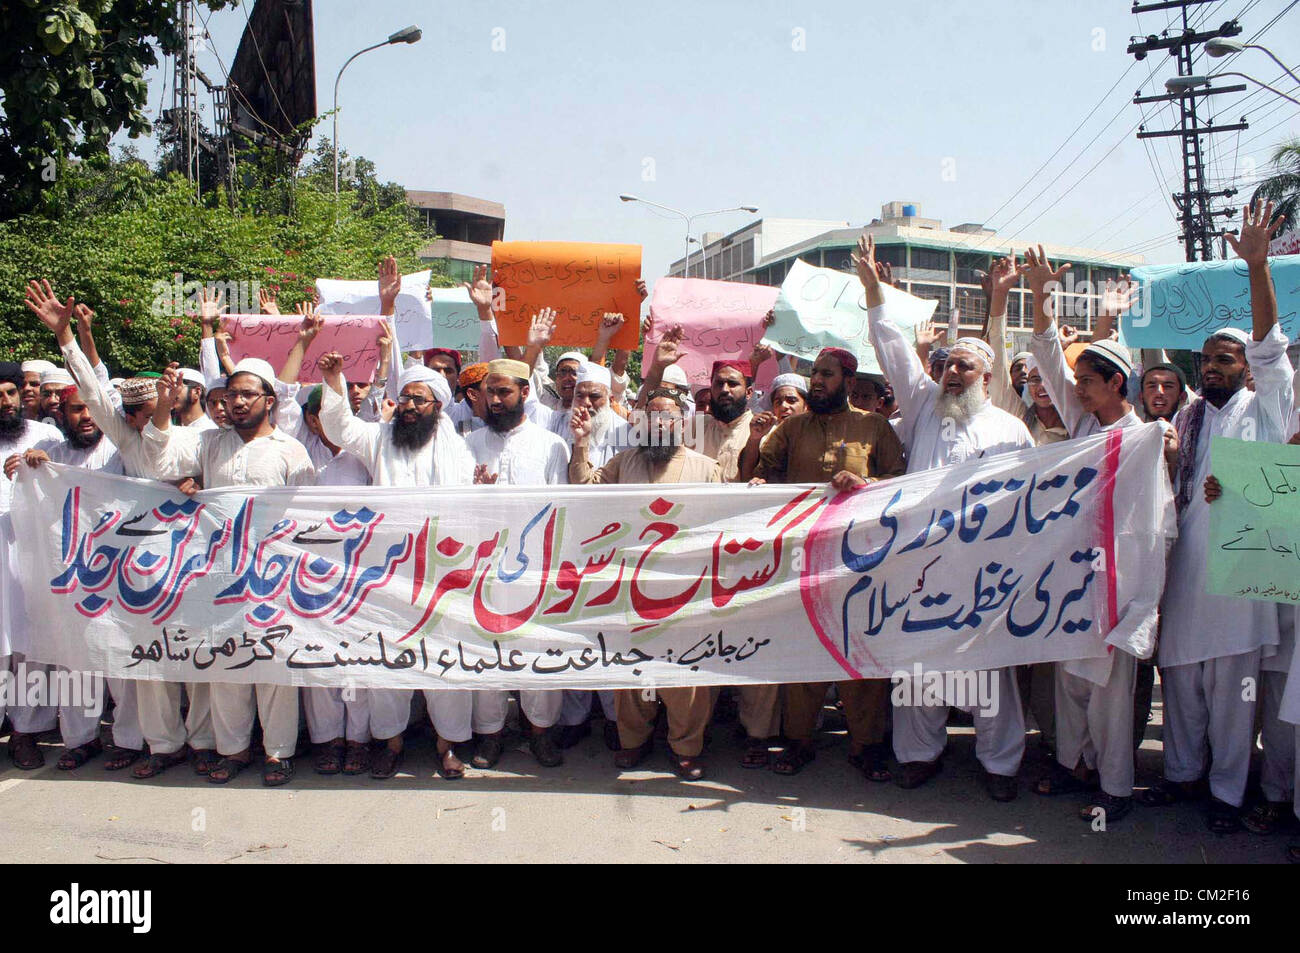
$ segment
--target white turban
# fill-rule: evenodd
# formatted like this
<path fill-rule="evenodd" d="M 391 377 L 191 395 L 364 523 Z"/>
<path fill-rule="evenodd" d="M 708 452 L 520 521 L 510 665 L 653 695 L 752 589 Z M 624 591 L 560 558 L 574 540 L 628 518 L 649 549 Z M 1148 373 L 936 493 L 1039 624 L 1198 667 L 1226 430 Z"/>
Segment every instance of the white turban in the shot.
<path fill-rule="evenodd" d="M 983 340 L 975 337 L 960 337 L 950 346 L 950 351 L 961 350 L 971 351 L 977 353 L 984 358 L 987 366 L 991 369 L 994 358 L 994 353 L 991 346 Z"/>
<path fill-rule="evenodd" d="M 266 386 L 274 391 L 276 379 L 276 375 L 270 363 L 263 359 L 258 358 L 246 357 L 237 362 L 227 378 L 227 382 L 236 375 L 245 373 L 253 375 L 263 381 Z"/>
<path fill-rule="evenodd" d="M 202 374 L 196 369 L 183 367 L 179 369 L 179 374 L 182 380 L 189 384 L 201 387 L 205 387 L 205 380 Z"/>
<path fill-rule="evenodd" d="M 1207 340 L 1219 337 L 1226 337 L 1240 344 L 1244 347 L 1247 345 L 1249 338 L 1245 331 L 1232 327 L 1226 327 L 1210 334 Z"/>
<path fill-rule="evenodd" d="M 55 370 L 57 366 L 48 361 L 42 360 L 31 360 L 22 362 L 20 371 L 24 374 L 30 373 L 43 374 L 51 370 Z"/>
<path fill-rule="evenodd" d="M 434 395 L 443 407 L 449 407 L 453 400 L 451 389 L 444 375 L 421 364 L 415 364 L 404 369 L 399 379 L 399 394 L 408 384 L 424 384 L 429 386 Z"/>
<path fill-rule="evenodd" d="M 602 385 L 608 390 L 612 385 L 612 376 L 609 368 L 589 361 L 584 361 L 578 369 L 577 383 L 591 382 Z"/>
<path fill-rule="evenodd" d="M 52 366 L 48 370 L 42 371 L 39 384 L 43 387 L 49 384 L 55 384 L 63 387 L 76 386 L 75 381 L 69 372 L 64 369 Z"/>

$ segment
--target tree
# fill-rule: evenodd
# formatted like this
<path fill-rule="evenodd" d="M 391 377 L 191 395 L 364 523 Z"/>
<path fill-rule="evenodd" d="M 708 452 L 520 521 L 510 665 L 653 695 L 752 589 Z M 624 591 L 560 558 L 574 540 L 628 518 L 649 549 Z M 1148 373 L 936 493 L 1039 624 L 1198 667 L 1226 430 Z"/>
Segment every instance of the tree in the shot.
<path fill-rule="evenodd" d="M 158 177 L 131 155 L 114 161 L 103 155 L 69 166 L 52 208 L 0 222 L 0 361 L 56 357 L 53 340 L 21 304 L 26 280 L 47 276 L 61 296 L 73 295 L 96 310 L 96 340 L 113 371 L 156 369 L 172 359 L 190 365 L 196 358 L 199 324 L 184 313 L 197 283 L 220 282 L 236 300 L 230 311 L 256 311 L 258 287 L 277 293 L 282 311 L 310 297 L 316 277 L 374 279 L 379 258 L 391 252 L 404 272 L 423 269 L 417 251 L 434 237 L 419 226 L 405 202 L 380 208 L 353 200 L 351 191 L 341 196 L 337 224 L 331 179 L 328 191 L 307 179 L 270 183 L 248 182 L 233 209 L 219 191 L 197 204 L 190 184 L 177 175 Z M 267 203 L 263 188 L 292 189 L 292 214 L 259 211 Z M 371 182 L 372 192 L 392 194 L 393 185 Z M 437 284 L 453 283 L 435 267 Z"/>
<path fill-rule="evenodd" d="M 184 39 L 173 0 L 15 0 L 0 4 L 0 89 L 4 106 L 0 121 L 0 219 L 36 209 L 46 197 L 47 186 L 65 173 L 68 157 L 86 158 L 106 154 L 110 138 L 124 128 L 133 139 L 149 132 L 152 127 L 144 111 L 148 93 L 144 70 L 159 63 L 155 42 L 164 54 L 174 54 L 183 47 Z M 211 11 L 238 4 L 236 0 L 198 0 Z"/>
<path fill-rule="evenodd" d="M 1294 138 L 1277 146 L 1271 158 L 1273 173 L 1261 182 L 1252 196 L 1251 203 L 1261 200 L 1274 201 L 1276 213 L 1284 217 L 1283 231 L 1300 226 L 1300 160 L 1300 138 Z"/>

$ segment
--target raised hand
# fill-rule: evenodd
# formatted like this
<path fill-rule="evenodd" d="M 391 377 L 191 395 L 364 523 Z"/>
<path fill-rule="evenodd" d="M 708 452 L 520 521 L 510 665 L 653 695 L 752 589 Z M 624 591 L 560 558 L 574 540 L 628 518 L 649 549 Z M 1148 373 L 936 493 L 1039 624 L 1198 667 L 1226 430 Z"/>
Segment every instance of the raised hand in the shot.
<path fill-rule="evenodd" d="M 765 362 L 773 358 L 774 352 L 771 346 L 759 342 L 755 344 L 750 353 L 749 358 L 751 369 L 756 372 L 758 367 Z"/>
<path fill-rule="evenodd" d="M 685 352 L 681 345 L 685 332 L 681 325 L 676 325 L 664 334 L 656 347 L 653 364 L 662 368 L 674 364 L 682 358 Z"/>
<path fill-rule="evenodd" d="M 305 348 L 311 343 L 323 327 L 325 318 L 319 314 L 313 304 L 303 302 L 295 305 L 295 313 L 303 318 L 298 333 L 298 338 Z"/>
<path fill-rule="evenodd" d="M 277 315 L 281 314 L 277 301 L 275 292 L 264 288 L 259 287 L 258 296 L 260 313 L 268 315 Z"/>
<path fill-rule="evenodd" d="M 856 250 L 851 257 L 859 278 L 864 287 L 869 289 L 879 287 L 881 280 L 876 267 L 874 238 L 868 234 L 864 234 L 859 238 Z"/>
<path fill-rule="evenodd" d="M 887 262 L 875 261 L 875 269 L 877 277 L 881 283 L 886 285 L 895 286 L 892 274 L 892 266 Z"/>
<path fill-rule="evenodd" d="M 553 335 L 555 327 L 557 312 L 551 308 L 542 308 L 533 318 L 530 324 L 527 341 L 527 346 L 540 348 L 546 346 Z"/>
<path fill-rule="evenodd" d="M 1064 263 L 1054 269 L 1049 262 L 1041 243 L 1036 250 L 1031 246 L 1026 252 L 1026 265 L 1024 273 L 1031 288 L 1036 293 L 1042 293 L 1049 289 L 1050 284 L 1060 285 L 1063 275 L 1073 267 L 1070 263 Z"/>
<path fill-rule="evenodd" d="M 598 342 L 607 346 L 612 337 L 616 335 L 623 326 L 625 322 L 624 316 L 620 313 L 605 312 L 598 330 Z"/>
<path fill-rule="evenodd" d="M 753 416 L 750 423 L 750 441 L 761 441 L 773 428 L 777 422 L 775 415 L 772 411 L 765 411 Z"/>
<path fill-rule="evenodd" d="M 922 322 L 918 322 L 915 327 L 916 341 L 917 346 L 925 348 L 932 348 L 936 346 L 941 346 L 946 339 L 948 331 L 946 326 L 936 327 L 933 319 L 928 319 Z"/>
<path fill-rule="evenodd" d="M 173 362 L 168 365 L 157 384 L 157 400 L 158 410 L 155 417 L 162 413 L 168 412 L 178 403 L 188 386 L 185 381 L 181 378 L 178 363 Z"/>
<path fill-rule="evenodd" d="M 388 353 L 395 336 L 392 325 L 389 321 L 385 320 L 381 322 L 376 339 L 376 344 L 381 354 Z"/>
<path fill-rule="evenodd" d="M 1063 349 L 1077 342 L 1078 337 L 1078 333 L 1075 328 L 1069 325 L 1060 325 L 1058 331 Z"/>
<path fill-rule="evenodd" d="M 587 408 L 575 407 L 571 415 L 569 425 L 574 438 L 575 445 L 586 442 L 592 431 L 592 422 Z"/>
<path fill-rule="evenodd" d="M 218 291 L 214 293 L 206 286 L 201 290 L 200 301 L 200 315 L 201 323 L 205 326 L 211 326 L 217 321 L 221 313 L 225 311 L 224 300 L 224 292 Z"/>
<path fill-rule="evenodd" d="M 1273 219 L 1274 205 L 1272 201 L 1265 202 L 1261 200 L 1250 206 L 1243 208 L 1241 229 L 1238 236 L 1226 231 L 1224 237 L 1235 253 L 1250 265 L 1261 265 L 1267 263 L 1269 242 L 1282 225 L 1284 218 L 1280 215 Z"/>
<path fill-rule="evenodd" d="M 386 397 L 381 404 L 380 411 L 381 420 L 386 423 L 391 421 L 397 408 L 396 402 L 390 398 Z"/>
<path fill-rule="evenodd" d="M 762 322 L 762 326 L 765 328 L 769 328 L 775 323 L 775 313 L 773 308 L 768 311 L 763 317 Z"/>
<path fill-rule="evenodd" d="M 1121 276 L 1119 280 L 1108 279 L 1102 293 L 1099 305 L 1099 315 L 1117 317 L 1130 309 L 1136 301 L 1140 288 L 1140 284 L 1131 280 L 1130 276 L 1126 274 Z"/>
<path fill-rule="evenodd" d="M 1005 295 L 1017 286 L 1021 277 L 1028 269 L 1028 264 L 1016 264 L 1016 256 L 1014 252 L 1009 258 L 999 258 L 993 262 L 986 277 L 985 286 L 986 293 L 991 300 L 997 294 Z"/>
<path fill-rule="evenodd" d="M 473 480 L 474 484 L 496 484 L 499 474 L 495 473 L 490 473 L 486 464 L 478 464 L 475 468 L 473 476 Z"/>
<path fill-rule="evenodd" d="M 95 312 L 86 305 L 82 303 L 75 303 L 75 315 L 78 331 L 82 336 L 91 333 Z"/>
<path fill-rule="evenodd" d="M 317 364 L 324 378 L 329 378 L 342 374 L 343 362 L 343 356 L 338 352 L 332 351 L 321 355 L 317 362 Z"/>
<path fill-rule="evenodd" d="M 75 299 L 70 295 L 65 303 L 60 303 L 48 280 L 43 278 L 39 283 L 34 280 L 30 280 L 26 289 L 25 304 L 42 322 L 50 330 L 57 335 L 67 330 L 74 314 Z"/>
<path fill-rule="evenodd" d="M 472 282 L 464 282 L 463 286 L 468 292 L 472 301 L 480 313 L 481 319 L 485 312 L 490 319 L 493 293 L 493 287 L 487 279 L 487 265 L 478 265 L 474 268 Z"/>
<path fill-rule="evenodd" d="M 644 279 L 638 278 L 635 283 L 636 289 L 641 299 L 644 300 L 648 297 L 648 291 L 646 283 Z"/>
<path fill-rule="evenodd" d="M 401 289 L 401 276 L 395 256 L 390 255 L 380 260 L 378 267 L 378 288 L 381 305 L 381 314 L 391 314 L 395 306 L 395 300 Z"/>

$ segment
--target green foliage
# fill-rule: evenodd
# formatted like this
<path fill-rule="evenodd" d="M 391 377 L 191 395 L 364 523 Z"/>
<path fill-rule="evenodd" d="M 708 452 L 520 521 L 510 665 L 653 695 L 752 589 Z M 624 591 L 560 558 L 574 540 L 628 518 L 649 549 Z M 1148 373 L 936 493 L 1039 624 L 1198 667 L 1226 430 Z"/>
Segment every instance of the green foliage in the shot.
<path fill-rule="evenodd" d="M 1275 203 L 1275 215 L 1281 215 L 1285 222 L 1280 231 L 1284 231 L 1300 226 L 1300 138 L 1293 138 L 1278 145 L 1271 158 L 1272 173 L 1262 181 L 1252 196 L 1251 201 L 1270 200 Z"/>
<path fill-rule="evenodd" d="M 105 153 L 111 137 L 124 128 L 132 138 L 147 134 L 151 127 L 144 111 L 147 101 L 146 68 L 157 65 L 159 48 L 165 55 L 176 52 L 184 42 L 176 18 L 177 5 L 169 0 L 11 0 L 0 5 L 0 89 L 5 107 L 0 115 L 0 218 L 36 209 L 49 197 L 48 183 L 64 174 L 69 156 L 87 158 Z M 212 11 L 236 4 L 237 0 L 199 0 Z"/>
<path fill-rule="evenodd" d="M 0 360 L 57 357 L 51 337 L 22 303 L 27 279 L 48 278 L 61 298 L 73 295 L 96 310 L 95 333 L 102 356 L 114 371 L 157 369 L 169 361 L 195 362 L 200 328 L 173 300 L 176 282 L 238 282 L 245 301 L 232 303 L 231 311 L 257 311 L 257 286 L 276 292 L 283 313 L 310 297 L 316 277 L 374 279 L 378 260 L 391 252 L 404 272 L 424 269 L 417 253 L 432 237 L 419 227 L 399 187 L 367 181 L 367 198 L 350 189 L 340 195 L 337 224 L 331 179 L 324 189 L 316 176 L 260 181 L 251 174 L 234 207 L 220 190 L 196 204 L 190 184 L 178 176 L 158 177 L 129 154 L 119 161 L 101 157 L 69 167 L 46 214 L 29 213 L 0 224 Z M 292 195 L 291 213 L 276 212 L 284 195 Z M 380 197 L 401 194 L 402 201 L 384 203 Z M 445 275 L 434 274 L 438 284 L 451 284 Z"/>

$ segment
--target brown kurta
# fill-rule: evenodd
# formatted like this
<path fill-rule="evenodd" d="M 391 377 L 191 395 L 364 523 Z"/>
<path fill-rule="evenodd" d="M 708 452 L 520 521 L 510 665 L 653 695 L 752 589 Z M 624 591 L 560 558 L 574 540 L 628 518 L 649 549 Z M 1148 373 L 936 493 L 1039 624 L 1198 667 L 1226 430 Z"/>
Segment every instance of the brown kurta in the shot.
<path fill-rule="evenodd" d="M 734 481 L 738 475 L 740 455 L 748 441 L 753 413 L 747 410 L 739 417 L 730 423 L 722 423 L 709 414 L 696 415 L 688 424 L 688 432 L 693 430 L 697 440 L 693 448 L 700 453 L 716 460 L 720 466 L 722 481 L 727 482 Z"/>
<path fill-rule="evenodd" d="M 826 482 L 843 469 L 869 481 L 902 475 L 907 470 L 902 445 L 890 423 L 880 415 L 850 408 L 831 414 L 806 413 L 789 417 L 771 432 L 762 447 L 755 475 L 773 483 L 811 483 Z M 883 743 L 889 687 L 887 678 L 837 682 L 846 718 L 852 748 L 857 751 L 868 745 Z M 828 683 L 785 684 L 785 733 L 792 741 L 810 742 L 817 715 L 823 705 Z"/>
<path fill-rule="evenodd" d="M 654 464 L 635 448 L 621 451 L 602 467 L 593 470 L 584 448 L 574 445 L 568 469 L 569 484 L 706 483 L 722 482 L 717 463 L 713 460 L 685 447 L 679 447 L 677 453 L 665 464 Z"/>

